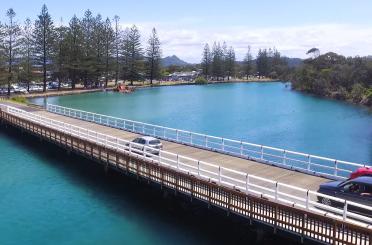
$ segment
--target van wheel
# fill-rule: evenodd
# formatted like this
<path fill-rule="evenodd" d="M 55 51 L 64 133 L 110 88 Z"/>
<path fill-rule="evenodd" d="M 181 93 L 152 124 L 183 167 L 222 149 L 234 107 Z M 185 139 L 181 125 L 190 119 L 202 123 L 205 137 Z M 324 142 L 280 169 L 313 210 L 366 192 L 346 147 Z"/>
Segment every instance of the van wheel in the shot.
<path fill-rule="evenodd" d="M 321 203 L 327 206 L 331 206 L 332 203 L 330 199 L 322 197 L 321 199 Z"/>

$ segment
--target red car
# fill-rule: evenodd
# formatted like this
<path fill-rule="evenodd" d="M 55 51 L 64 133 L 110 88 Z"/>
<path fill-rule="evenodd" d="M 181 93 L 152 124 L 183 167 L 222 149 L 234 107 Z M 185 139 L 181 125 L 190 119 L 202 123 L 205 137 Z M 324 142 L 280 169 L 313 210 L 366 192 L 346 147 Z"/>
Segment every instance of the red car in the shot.
<path fill-rule="evenodd" d="M 350 179 L 354 179 L 361 176 L 372 176 L 372 168 L 370 167 L 362 167 L 358 169 L 350 174 Z"/>

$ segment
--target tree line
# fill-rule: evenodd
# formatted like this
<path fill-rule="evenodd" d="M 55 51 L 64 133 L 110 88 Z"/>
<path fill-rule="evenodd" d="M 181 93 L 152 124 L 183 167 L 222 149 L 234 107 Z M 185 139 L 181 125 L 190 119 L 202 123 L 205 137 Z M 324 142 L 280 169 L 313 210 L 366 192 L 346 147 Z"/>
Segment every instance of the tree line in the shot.
<path fill-rule="evenodd" d="M 247 80 L 251 76 L 266 77 L 276 79 L 284 78 L 288 74 L 289 68 L 285 57 L 281 56 L 280 52 L 275 48 L 263 49 L 259 49 L 257 56 L 254 59 L 249 45 L 243 61 L 237 63 L 234 49 L 231 45 L 229 49 L 224 41 L 222 45 L 218 42 L 214 42 L 211 50 L 208 43 L 205 44 L 202 54 L 201 66 L 202 72 L 206 79 L 217 80 L 222 80 L 226 79 L 229 80 L 233 77 L 246 77 Z"/>
<path fill-rule="evenodd" d="M 318 49 L 314 48 L 306 52 L 313 56 L 303 61 L 303 65 L 299 67 L 290 74 L 288 79 L 292 81 L 292 86 L 294 89 L 311 93 L 322 96 L 343 100 L 347 100 L 354 103 L 372 106 L 372 61 L 371 57 L 347 57 L 331 52 L 321 55 Z"/>
<path fill-rule="evenodd" d="M 347 57 L 331 52 L 321 55 L 319 49 L 315 48 L 310 49 L 306 54 L 310 56 L 308 59 L 303 60 L 295 66 L 290 66 L 288 63 L 289 58 L 282 56 L 278 50 L 274 48 L 264 49 L 259 49 L 256 57 L 253 57 L 250 46 L 248 46 L 244 60 L 240 62 L 235 61 L 235 53 L 232 47 L 227 48 L 226 42 L 221 45 L 215 42 L 211 51 L 208 44 L 205 44 L 202 54 L 201 67 L 202 73 L 207 80 L 228 80 L 232 77 L 249 78 L 249 76 L 260 77 L 290 81 L 293 89 L 327 97 L 335 98 L 341 100 L 346 100 L 354 103 L 372 106 L 372 57 Z"/>
<path fill-rule="evenodd" d="M 84 15 L 81 19 L 74 15 L 67 25 L 60 23 L 56 26 L 49 13 L 46 5 L 43 5 L 40 13 L 34 22 L 27 18 L 21 26 L 17 21 L 15 12 L 11 7 L 6 13 L 7 21 L 0 24 L 0 83 L 8 85 L 8 95 L 13 82 L 25 82 L 29 85 L 31 81 L 38 80 L 43 82 L 43 89 L 45 93 L 48 79 L 58 80 L 58 89 L 63 81 L 70 81 L 73 89 L 79 83 L 83 83 L 86 88 L 103 81 L 107 88 L 108 80 L 114 80 L 116 85 L 119 79 L 132 82 L 138 80 L 149 79 L 151 83 L 160 77 L 160 65 L 162 52 L 159 37 L 154 27 L 146 45 L 143 49 L 141 43 L 141 35 L 135 24 L 131 28 L 121 29 L 118 16 L 104 19 L 100 14 L 95 15 L 89 10 L 85 11 Z"/>

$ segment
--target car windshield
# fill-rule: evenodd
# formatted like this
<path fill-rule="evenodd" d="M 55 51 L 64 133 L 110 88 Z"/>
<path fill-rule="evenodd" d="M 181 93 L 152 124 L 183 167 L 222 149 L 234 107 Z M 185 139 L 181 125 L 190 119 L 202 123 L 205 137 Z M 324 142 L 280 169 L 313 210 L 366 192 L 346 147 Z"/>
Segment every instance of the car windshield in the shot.
<path fill-rule="evenodd" d="M 150 145 L 155 145 L 160 144 L 160 140 L 152 140 L 150 141 L 149 142 Z"/>

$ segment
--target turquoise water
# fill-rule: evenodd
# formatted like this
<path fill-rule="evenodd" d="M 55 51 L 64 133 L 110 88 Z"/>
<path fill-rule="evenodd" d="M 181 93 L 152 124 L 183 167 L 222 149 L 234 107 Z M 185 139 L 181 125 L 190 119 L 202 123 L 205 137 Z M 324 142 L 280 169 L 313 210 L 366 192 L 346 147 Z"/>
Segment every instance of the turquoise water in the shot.
<path fill-rule="evenodd" d="M 223 84 L 203 86 L 184 86 L 141 89 L 132 94 L 123 94 L 108 92 L 48 98 L 47 102 L 51 103 L 124 118 L 203 133 L 297 151 L 343 160 L 364 163 L 372 163 L 372 113 L 368 109 L 338 101 L 320 98 L 293 91 L 282 83 L 237 83 L 235 84 Z M 44 99 L 35 99 L 34 102 L 42 104 Z"/>
<path fill-rule="evenodd" d="M 181 244 L 254 244 L 254 236 L 247 226 L 241 226 L 209 211 L 195 206 L 185 209 L 183 203 L 171 198 L 171 193 L 165 199 L 161 192 L 138 182 L 112 172 L 105 173 L 102 167 L 58 149 L 36 139 L 7 128 L 0 128 L 0 244 Z M 260 83 L 223 85 L 167 87 L 150 89 L 141 89 L 130 95 L 110 93 L 100 93 L 48 98 L 48 102 L 121 117 L 222 136 L 246 140 L 258 143 L 287 148 L 349 160 L 372 162 L 372 115 L 366 109 L 335 101 L 322 99 L 294 92 L 279 83 Z M 270 234 L 266 239 L 266 244 L 278 244 L 280 240 Z M 43 99 L 35 99 L 36 103 L 44 103 Z"/>
<path fill-rule="evenodd" d="M 165 199 L 159 190 L 113 172 L 105 173 L 102 167 L 75 156 L 68 156 L 65 151 L 52 147 L 36 138 L 28 137 L 13 130 L 0 128 L 0 151 L 1 155 L 0 174 L 0 244 L 4 245 L 33 244 L 168 244 L 227 244 L 231 242 L 235 244 L 250 244 L 255 235 L 246 227 L 230 222 L 225 215 L 216 215 L 206 210 L 200 209 L 196 206 L 186 209 L 183 203 L 175 200 L 172 193 Z M 271 236 L 267 238 L 269 242 L 275 239 Z"/>

